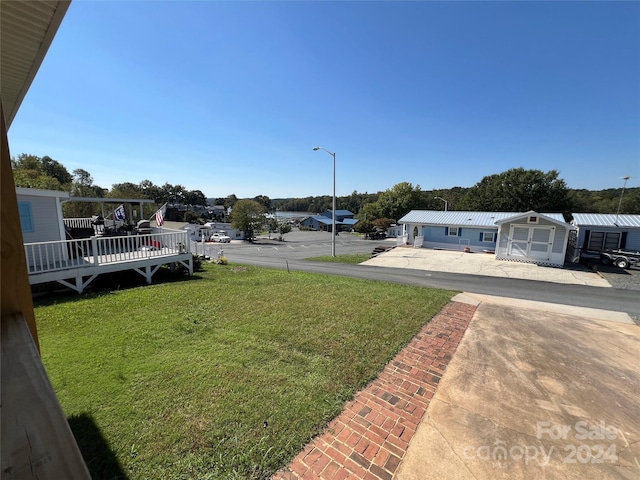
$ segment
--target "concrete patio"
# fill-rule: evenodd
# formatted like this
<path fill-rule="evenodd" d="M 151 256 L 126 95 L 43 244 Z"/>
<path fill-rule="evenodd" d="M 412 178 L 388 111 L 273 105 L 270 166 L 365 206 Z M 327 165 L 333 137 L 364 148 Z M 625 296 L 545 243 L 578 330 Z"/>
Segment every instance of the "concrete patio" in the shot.
<path fill-rule="evenodd" d="M 461 251 L 438 250 L 422 248 L 402 247 L 397 247 L 362 263 L 364 265 L 370 265 L 444 272 L 541 281 L 599 287 L 612 287 L 609 283 L 598 274 L 590 271 L 580 265 L 570 268 L 557 268 L 517 262 L 496 260 L 492 254 L 482 253 L 465 253 Z"/>

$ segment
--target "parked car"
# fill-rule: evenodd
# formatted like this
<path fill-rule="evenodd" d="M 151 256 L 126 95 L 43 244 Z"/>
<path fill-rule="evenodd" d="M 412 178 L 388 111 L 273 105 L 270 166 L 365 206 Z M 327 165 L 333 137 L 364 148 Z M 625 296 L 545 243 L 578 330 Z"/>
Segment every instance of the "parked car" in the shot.
<path fill-rule="evenodd" d="M 231 238 L 228 236 L 223 232 L 218 232 L 214 233 L 210 236 L 209 241 L 213 242 L 226 243 L 230 243 Z"/>

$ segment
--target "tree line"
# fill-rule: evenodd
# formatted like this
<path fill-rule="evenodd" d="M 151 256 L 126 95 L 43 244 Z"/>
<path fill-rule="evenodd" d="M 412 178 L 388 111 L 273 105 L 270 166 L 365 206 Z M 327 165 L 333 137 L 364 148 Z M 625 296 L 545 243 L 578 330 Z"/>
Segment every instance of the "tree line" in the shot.
<path fill-rule="evenodd" d="M 372 222 L 382 219 L 393 223 L 413 209 L 440 210 L 478 211 L 505 211 L 522 212 L 532 210 L 539 212 L 561 212 L 568 221 L 572 212 L 613 213 L 640 214 L 640 188 L 628 188 L 623 192 L 622 187 L 596 191 L 568 188 L 556 169 L 545 172 L 533 169 L 514 168 L 501 173 L 486 176 L 473 186 L 433 190 L 423 190 L 409 182 L 401 182 L 382 192 L 374 193 L 353 192 L 349 195 L 336 197 L 336 208 L 352 211 L 362 222 Z M 42 157 L 26 154 L 11 159 L 16 186 L 68 191 L 72 196 L 110 198 L 153 199 L 157 206 L 145 206 L 144 217 L 148 218 L 164 203 L 184 205 L 219 205 L 232 209 L 239 200 L 252 200 L 252 212 L 260 208 L 263 212 L 292 211 L 321 213 L 332 208 L 332 195 L 298 198 L 274 199 L 262 194 L 250 199 L 239 199 L 235 194 L 218 198 L 207 198 L 201 190 L 190 190 L 183 186 L 166 183 L 160 186 L 146 179 L 137 184 L 129 182 L 115 184 L 108 189 L 95 185 L 89 172 L 78 168 L 71 173 L 59 162 L 47 156 Z M 89 216 L 99 210 L 91 203 L 65 202 L 65 216 Z"/>

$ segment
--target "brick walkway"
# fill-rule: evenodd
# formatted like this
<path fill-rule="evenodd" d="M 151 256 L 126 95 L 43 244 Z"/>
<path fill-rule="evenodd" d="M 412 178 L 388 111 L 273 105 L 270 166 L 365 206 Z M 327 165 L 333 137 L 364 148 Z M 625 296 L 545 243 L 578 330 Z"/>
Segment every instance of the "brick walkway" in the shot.
<path fill-rule="evenodd" d="M 475 306 L 452 301 L 438 313 L 384 369 L 377 379 L 355 395 L 355 399 L 346 404 L 344 411 L 330 423 L 326 432 L 317 437 L 298 454 L 287 468 L 277 473 L 271 480 L 311 480 L 315 479 L 332 480 L 387 480 L 392 478 L 425 412 L 443 374 L 476 310 Z"/>

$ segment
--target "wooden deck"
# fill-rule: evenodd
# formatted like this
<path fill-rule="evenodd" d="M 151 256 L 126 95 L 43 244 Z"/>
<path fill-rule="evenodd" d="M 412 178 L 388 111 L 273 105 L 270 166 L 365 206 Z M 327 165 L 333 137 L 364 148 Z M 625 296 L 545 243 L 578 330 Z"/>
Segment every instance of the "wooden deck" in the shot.
<path fill-rule="evenodd" d="M 126 270 L 134 270 L 145 278 L 147 283 L 151 283 L 153 274 L 163 265 L 177 262 L 187 267 L 191 275 L 193 272 L 192 257 L 188 233 L 183 231 L 162 229 L 156 229 L 152 234 L 108 237 L 95 236 L 87 239 L 32 243 L 24 244 L 29 276 L 29 283 L 32 285 L 50 282 L 57 282 L 80 293 L 100 274 Z"/>

